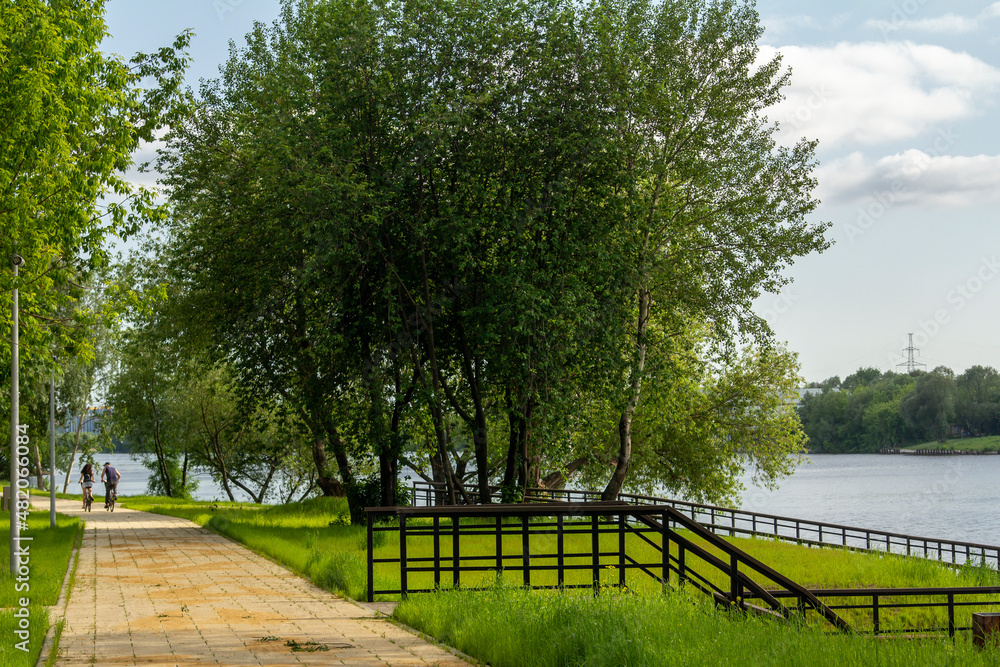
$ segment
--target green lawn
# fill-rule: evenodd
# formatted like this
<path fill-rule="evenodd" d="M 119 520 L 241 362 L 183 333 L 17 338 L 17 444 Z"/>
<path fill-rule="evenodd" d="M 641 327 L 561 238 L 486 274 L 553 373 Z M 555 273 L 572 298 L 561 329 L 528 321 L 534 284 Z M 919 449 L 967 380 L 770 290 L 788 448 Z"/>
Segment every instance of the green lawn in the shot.
<path fill-rule="evenodd" d="M 399 620 L 495 667 L 555 667 L 593 665 L 654 666 L 747 665 L 784 667 L 790 665 L 814 666 L 929 665 L 1000 665 L 1000 655 L 996 650 L 981 652 L 973 648 L 969 639 L 960 636 L 953 645 L 946 637 L 917 640 L 877 640 L 857 635 L 828 635 L 821 629 L 716 610 L 709 602 L 679 594 L 643 595 L 607 591 L 599 595 L 503 588 L 484 591 L 449 591 L 411 596 L 397 607 L 394 615 Z"/>
<path fill-rule="evenodd" d="M 27 530 L 22 530 L 21 537 L 31 537 L 29 544 L 29 574 L 26 582 L 19 582 L 11 575 L 6 559 L 0 570 L 0 634 L 4 639 L 0 643 L 0 665 L 35 665 L 48 627 L 48 615 L 45 607 L 55 605 L 70 562 L 72 552 L 82 528 L 80 519 L 57 514 L 57 527 L 50 527 L 49 511 L 33 511 L 29 513 Z M 9 515 L 4 512 L 0 520 L 0 541 L 8 545 L 10 537 Z M 14 633 L 23 629 L 23 622 L 28 623 L 29 642 L 27 653 L 15 646 L 22 640 Z M 29 601 L 26 620 L 18 616 L 21 597 Z M 17 585 L 28 586 L 27 590 L 16 590 Z M 9 552 L 5 547 L 3 551 L 5 560 Z"/>
<path fill-rule="evenodd" d="M 931 441 L 905 447 L 902 449 L 921 450 L 936 450 L 940 449 L 964 451 L 996 451 L 1000 450 L 1000 436 L 984 436 L 975 438 L 961 438 L 949 439 L 942 443 L 935 441 Z"/>

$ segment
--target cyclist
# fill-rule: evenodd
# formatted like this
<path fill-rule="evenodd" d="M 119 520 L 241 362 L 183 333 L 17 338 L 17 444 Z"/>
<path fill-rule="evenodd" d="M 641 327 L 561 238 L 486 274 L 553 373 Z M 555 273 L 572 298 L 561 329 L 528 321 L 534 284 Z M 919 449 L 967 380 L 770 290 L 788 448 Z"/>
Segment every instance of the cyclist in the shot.
<path fill-rule="evenodd" d="M 92 503 L 93 497 L 93 493 L 92 488 L 94 484 L 94 471 L 92 463 L 88 463 L 82 468 L 81 475 L 79 482 L 81 484 L 83 491 L 83 508 L 86 509 L 88 495 Z"/>
<path fill-rule="evenodd" d="M 111 466 L 110 462 L 105 462 L 101 475 L 101 481 L 104 482 L 106 491 L 105 498 L 105 508 L 108 508 L 112 494 L 116 495 L 117 486 L 121 478 L 120 472 L 115 468 Z"/>

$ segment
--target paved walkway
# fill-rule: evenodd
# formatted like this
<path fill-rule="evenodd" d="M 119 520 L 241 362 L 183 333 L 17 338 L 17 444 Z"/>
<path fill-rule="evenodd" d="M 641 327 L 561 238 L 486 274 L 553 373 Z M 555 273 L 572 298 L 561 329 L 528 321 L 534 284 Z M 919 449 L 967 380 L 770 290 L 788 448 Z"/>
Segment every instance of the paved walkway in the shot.
<path fill-rule="evenodd" d="M 85 515 L 85 529 L 76 577 L 70 594 L 57 664 L 66 666 L 117 665 L 187 665 L 200 664 L 247 665 L 315 665 L 468 666 L 465 661 L 379 617 L 367 609 L 333 595 L 239 545 L 183 519 L 118 508 L 110 514 L 96 501 L 92 512 Z M 69 515 L 82 515 L 79 503 L 59 500 L 56 510 Z"/>

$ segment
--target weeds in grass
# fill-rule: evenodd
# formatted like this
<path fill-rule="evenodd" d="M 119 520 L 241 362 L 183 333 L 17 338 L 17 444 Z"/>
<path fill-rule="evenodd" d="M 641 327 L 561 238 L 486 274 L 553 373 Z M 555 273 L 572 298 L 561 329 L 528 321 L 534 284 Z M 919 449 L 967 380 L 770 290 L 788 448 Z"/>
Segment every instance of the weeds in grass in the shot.
<path fill-rule="evenodd" d="M 329 651 L 329 646 L 312 641 L 301 642 L 301 643 L 295 640 L 289 640 L 285 642 L 285 646 L 289 647 L 292 652 L 314 652 Z"/>

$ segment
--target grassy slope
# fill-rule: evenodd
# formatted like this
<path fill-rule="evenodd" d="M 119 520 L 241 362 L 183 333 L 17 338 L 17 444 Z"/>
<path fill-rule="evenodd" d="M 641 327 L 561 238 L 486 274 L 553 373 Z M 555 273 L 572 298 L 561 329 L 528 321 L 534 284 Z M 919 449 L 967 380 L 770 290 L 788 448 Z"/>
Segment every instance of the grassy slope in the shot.
<path fill-rule="evenodd" d="M 942 443 L 935 441 L 931 441 L 905 447 L 903 449 L 922 450 L 936 450 L 940 449 L 966 451 L 997 451 L 1000 447 L 1000 436 L 985 436 L 976 438 L 963 438 L 949 439 Z"/>

